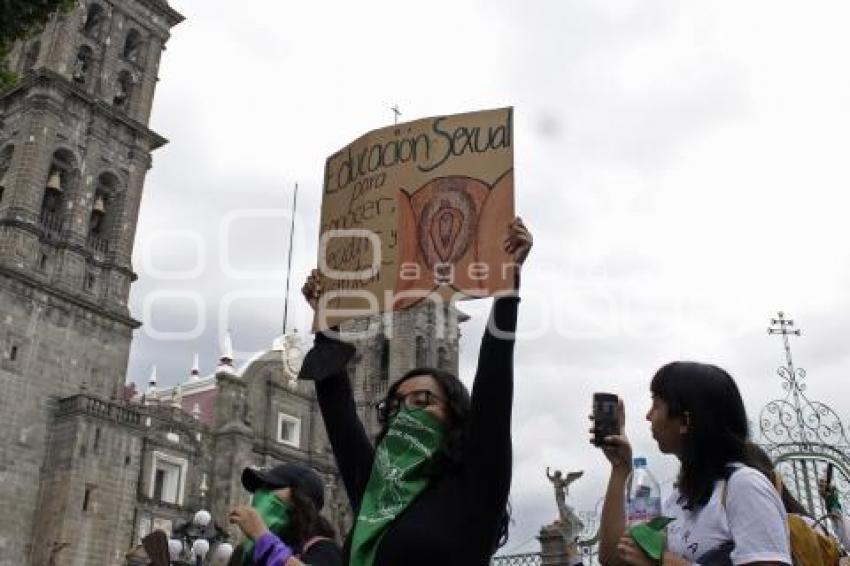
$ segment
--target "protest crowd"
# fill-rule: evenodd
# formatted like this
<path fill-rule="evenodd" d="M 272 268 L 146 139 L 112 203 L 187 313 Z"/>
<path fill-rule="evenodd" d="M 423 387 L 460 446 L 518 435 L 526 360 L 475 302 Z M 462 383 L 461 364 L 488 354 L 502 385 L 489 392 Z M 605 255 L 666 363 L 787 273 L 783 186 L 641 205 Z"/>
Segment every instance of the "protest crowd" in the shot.
<path fill-rule="evenodd" d="M 190 387 L 203 396 L 190 415 L 179 384 L 167 405 L 153 373 L 143 396 L 124 381 L 133 333 L 142 324 L 131 316 L 130 293 L 139 210 L 151 154 L 169 141 L 149 128 L 162 54 L 173 27 L 186 19 L 164 0 L 13 0 L 0 3 L 0 302 L 5 323 L 0 332 L 0 480 L 0 564 L 115 564 L 129 540 L 134 564 L 241 566 L 488 566 L 507 542 L 512 522 L 514 359 L 523 275 L 534 237 L 514 209 L 514 108 L 510 107 L 425 118 L 400 124 L 397 104 L 392 125 L 372 130 L 328 156 L 323 167 L 317 262 L 300 290 L 313 316 L 313 345 L 303 358 L 300 338 L 290 350 L 286 325 L 298 186 L 293 197 L 282 340 L 275 340 L 273 359 L 286 362 L 286 381 L 254 359 L 263 372 L 265 395 L 234 371 L 231 343 L 217 370 L 202 386 L 196 357 Z M 300 28 L 297 9 L 282 22 L 265 14 L 274 3 L 250 2 L 214 31 L 215 47 L 186 58 L 214 82 L 197 98 L 182 92 L 172 99 L 208 136 L 229 144 L 220 154 L 203 146 L 206 162 L 179 176 L 180 185 L 250 185 L 255 176 L 221 175 L 227 155 L 252 164 L 272 154 L 274 173 L 314 151 L 301 131 L 283 151 L 276 145 L 312 113 L 310 129 L 348 130 L 332 117 L 358 114 L 356 93 L 415 78 L 413 94 L 431 106 L 438 91 L 455 100 L 471 100 L 478 81 L 491 99 L 516 75 L 524 98 L 538 89 L 546 96 L 522 127 L 561 144 L 528 153 L 555 166 L 538 179 L 569 178 L 559 151 L 588 145 L 588 153 L 573 158 L 584 184 L 597 189 L 592 168 L 613 159 L 601 185 L 622 182 L 629 192 L 597 191 L 616 204 L 610 222 L 632 238 L 621 201 L 659 202 L 688 179 L 704 194 L 681 215 L 660 207 L 664 243 L 682 237 L 668 229 L 707 217 L 698 242 L 718 256 L 717 235 L 750 257 L 760 255 L 720 224 L 740 217 L 746 232 L 762 232 L 740 204 L 761 202 L 730 183 L 734 216 L 712 190 L 729 179 L 754 179 L 785 200 L 803 191 L 773 184 L 781 176 L 833 189 L 830 171 L 818 169 L 831 156 L 811 140 L 839 124 L 827 147 L 847 138 L 841 120 L 789 120 L 787 108 L 798 96 L 809 109 L 843 91 L 812 87 L 829 74 L 822 45 L 817 59 L 799 51 L 807 21 L 793 13 L 794 35 L 783 33 L 779 10 L 753 9 L 793 54 L 775 65 L 800 88 L 777 88 L 758 65 L 760 82 L 746 80 L 749 64 L 726 65 L 742 47 L 713 20 L 730 20 L 750 34 L 746 19 L 694 16 L 654 6 L 646 17 L 636 7 L 575 7 L 566 27 L 546 10 L 486 14 L 471 27 L 460 23 L 468 9 L 434 9 L 436 26 L 419 4 L 415 18 L 354 3 L 363 20 L 322 4 L 320 33 Z M 561 518 L 553 524 L 566 561 L 544 566 L 666 566 L 850 566 L 850 495 L 832 481 L 833 463 L 806 470 L 807 495 L 753 439 L 745 401 L 732 374 L 711 363 L 671 361 L 647 376 L 651 405 L 644 418 L 659 452 L 679 460 L 672 491 L 663 495 L 644 458 L 635 456 L 625 427 L 634 405 L 616 392 L 596 392 L 589 401 L 589 442 L 606 481 L 593 557 L 578 550 L 583 520 L 566 502 L 568 485 L 584 472 L 550 474 Z M 389 361 L 389 337 L 381 335 L 380 363 L 365 359 L 343 329 L 345 322 L 380 322 L 433 299 L 440 308 L 411 315 L 451 312 L 457 300 L 493 299 L 470 388 L 451 370 L 432 319 L 418 325 L 410 346 L 433 337 L 435 368 L 406 353 Z M 158 230 L 146 234 L 145 271 L 182 284 L 178 292 L 160 288 L 145 298 L 145 318 L 151 319 L 154 297 L 198 303 L 198 327 L 181 332 L 151 331 L 150 337 L 200 336 L 207 314 L 203 294 L 181 288 L 184 280 L 206 278 L 206 240 L 187 229 Z M 271 390 L 303 400 L 306 445 L 283 438 L 288 423 L 301 439 L 301 417 L 278 412 L 277 445 L 250 427 L 253 399 L 269 400 L 261 427 L 274 422 Z M 243 210 L 229 210 L 218 236 L 222 271 L 236 273 L 226 235 L 237 218 L 278 218 L 278 211 L 250 202 Z M 165 232 L 173 262 L 184 263 L 178 235 L 197 243 L 198 268 L 156 269 L 148 251 Z M 332 87 L 312 80 L 290 100 L 260 82 L 272 76 L 297 85 L 291 70 L 308 69 Z M 234 27 L 254 13 L 264 16 L 247 45 L 227 46 Z M 769 145 L 750 132 L 769 124 L 770 114 L 756 102 L 759 91 L 770 93 L 769 111 L 782 114 Z M 806 145 L 791 168 L 748 173 L 795 151 L 797 137 Z M 799 207 L 816 231 L 842 224 L 814 208 Z M 191 189 L 194 217 L 208 216 L 221 205 Z M 540 18 L 559 24 L 538 32 L 546 49 L 535 49 L 524 26 Z M 588 122 L 560 113 L 555 100 L 568 91 Z M 282 72 L 266 64 L 279 52 L 269 37 L 288 36 Z M 673 40 L 672 75 L 649 61 Z M 207 490 L 221 497 L 184 524 L 176 522 L 196 503 L 207 504 Z M 239 108 L 238 119 L 203 120 L 201 111 Z M 725 177 L 678 176 L 696 162 Z M 231 303 L 254 295 L 229 292 L 219 311 L 223 321 Z M 682 55 L 686 35 L 697 36 L 698 57 Z M 759 64 L 775 48 L 755 35 Z M 850 481 L 849 443 L 840 466 L 845 489 Z M 687 35 L 665 24 L 666 11 L 689 27 Z M 642 161 L 659 145 L 657 177 Z M 259 242 L 249 251 L 277 248 L 253 225 Z M 678 141 L 696 139 L 700 153 L 687 154 Z M 538 207 L 554 209 L 560 201 L 541 194 Z M 546 211 L 562 225 L 579 215 Z M 573 75 L 560 84 L 557 69 L 567 62 Z M 666 192 L 640 194 L 660 178 Z M 228 552 L 205 560 L 212 542 Z M 818 20 L 818 43 L 833 40 Z M 259 119 L 263 136 L 243 133 Z M 543 88 L 529 79 L 545 68 Z M 804 61 L 806 74 L 793 73 L 795 60 Z M 282 462 L 262 470 L 245 464 Z M 835 36 L 848 35 L 837 17 Z M 211 102 L 220 90 L 228 106 Z M 733 144 L 715 132 L 735 132 Z M 787 342 L 789 379 L 795 375 Z M 613 105 L 594 109 L 593 98 Z M 455 58 L 464 73 L 450 73 Z M 218 528 L 225 515 L 232 532 Z"/>
<path fill-rule="evenodd" d="M 436 368 L 412 368 L 392 384 L 379 408 L 382 428 L 373 446 L 358 415 L 348 373 L 355 349 L 331 330 L 319 332 L 298 377 L 314 381 L 327 431 L 356 521 L 339 546 L 332 528 L 319 514 L 322 504 L 319 480 L 312 471 L 285 463 L 263 473 L 246 469 L 242 484 L 255 495 L 253 505 L 235 509 L 229 518 L 246 534 L 246 542 L 234 553 L 230 564 L 338 566 L 484 566 L 507 538 L 512 458 L 510 427 L 513 391 L 513 354 L 522 267 L 532 245 L 532 236 L 518 217 L 508 227 L 503 247 L 516 263 L 513 290 L 495 298 L 481 347 L 471 394 L 456 376 Z M 848 520 L 842 512 L 834 486 L 820 482 L 831 531 L 794 499 L 766 454 L 750 440 L 745 405 L 733 377 L 717 366 L 692 362 L 672 362 L 659 369 L 648 383 L 653 402 L 646 418 L 660 452 L 678 457 L 680 468 L 673 492 L 662 502 L 656 487 L 638 480 L 646 462 L 634 458 L 625 430 L 626 402 L 616 397 L 613 410 L 592 412 L 591 439 L 611 465 L 600 523 L 599 560 L 604 566 L 773 565 L 815 566 L 840 564 L 848 547 Z M 323 291 L 317 271 L 312 272 L 301 290 L 311 307 L 316 309 Z M 573 556 L 572 564 L 581 564 L 581 556 Z"/>

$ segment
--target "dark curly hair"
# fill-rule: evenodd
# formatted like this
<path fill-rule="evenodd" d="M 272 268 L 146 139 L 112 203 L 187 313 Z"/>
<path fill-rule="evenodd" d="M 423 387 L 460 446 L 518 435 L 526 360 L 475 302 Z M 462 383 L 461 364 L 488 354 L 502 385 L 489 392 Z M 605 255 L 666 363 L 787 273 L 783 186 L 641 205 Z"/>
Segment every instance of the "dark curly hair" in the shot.
<path fill-rule="evenodd" d="M 467 432 L 466 425 L 471 407 L 471 399 L 469 391 L 459 378 L 450 372 L 441 369 L 429 367 L 420 367 L 408 371 L 389 387 L 381 406 L 388 407 L 395 398 L 399 386 L 408 379 L 419 376 L 432 376 L 442 388 L 448 410 L 449 418 L 445 440 L 435 455 L 430 470 L 430 476 L 435 479 L 458 472 L 464 463 L 464 449 Z M 494 544 L 494 550 L 503 545 L 507 541 L 510 518 L 510 504 L 508 504 L 500 523 L 498 537 Z M 376 438 L 376 445 L 380 444 L 389 429 L 389 418 L 379 410 L 378 415 L 381 428 Z"/>

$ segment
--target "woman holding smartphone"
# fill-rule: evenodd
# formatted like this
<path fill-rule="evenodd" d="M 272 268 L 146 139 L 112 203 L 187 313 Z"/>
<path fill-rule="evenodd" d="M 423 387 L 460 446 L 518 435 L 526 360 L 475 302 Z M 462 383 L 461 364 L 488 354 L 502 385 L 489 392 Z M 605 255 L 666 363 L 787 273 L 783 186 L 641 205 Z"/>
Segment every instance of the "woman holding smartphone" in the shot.
<path fill-rule="evenodd" d="M 662 558 L 664 566 L 681 566 L 694 563 L 703 565 L 721 563 L 765 565 L 791 564 L 785 511 L 776 490 L 762 474 L 748 465 L 748 422 L 743 402 L 736 384 L 727 372 L 713 365 L 690 362 L 673 362 L 659 369 L 649 385 L 653 403 L 646 416 L 660 452 L 678 457 L 680 468 L 674 491 L 662 506 L 662 515 L 674 519 L 667 527 L 667 546 Z M 602 512 L 600 528 L 600 562 L 605 565 L 623 565 L 647 566 L 653 563 L 626 531 L 625 491 L 632 464 L 632 450 L 625 433 L 625 407 L 619 401 L 619 433 L 605 437 L 599 445 L 611 464 L 611 472 Z M 722 502 L 722 486 L 727 480 L 726 501 Z"/>

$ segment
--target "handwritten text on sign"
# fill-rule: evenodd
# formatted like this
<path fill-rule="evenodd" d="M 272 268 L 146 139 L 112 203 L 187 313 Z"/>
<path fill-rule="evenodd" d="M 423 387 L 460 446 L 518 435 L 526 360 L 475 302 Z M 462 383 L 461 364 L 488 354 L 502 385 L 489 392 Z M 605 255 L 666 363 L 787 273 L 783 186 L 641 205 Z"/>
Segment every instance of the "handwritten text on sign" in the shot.
<path fill-rule="evenodd" d="M 324 329 L 350 317 L 405 308 L 425 299 L 487 296 L 511 287 L 512 265 L 500 246 L 513 215 L 513 114 L 511 108 L 423 119 L 370 132 L 326 159 L 320 235 L 319 264 L 324 294 L 315 327 Z"/>

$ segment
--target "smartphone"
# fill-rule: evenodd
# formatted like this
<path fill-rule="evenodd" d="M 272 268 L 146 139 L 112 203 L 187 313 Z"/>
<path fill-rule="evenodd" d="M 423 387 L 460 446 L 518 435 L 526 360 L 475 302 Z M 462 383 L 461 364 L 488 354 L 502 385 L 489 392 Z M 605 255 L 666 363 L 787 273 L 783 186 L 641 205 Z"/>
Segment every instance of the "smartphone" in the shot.
<path fill-rule="evenodd" d="M 594 444 L 598 445 L 602 445 L 606 437 L 619 434 L 618 406 L 619 402 L 617 395 L 609 393 L 594 393 L 593 398 L 593 408 L 592 412 L 594 419 Z"/>

